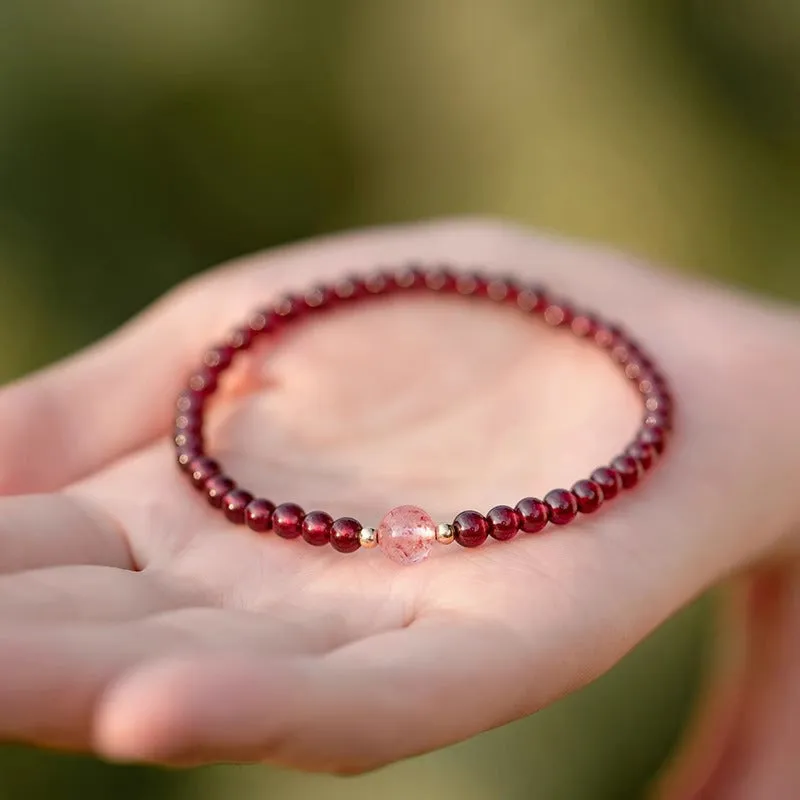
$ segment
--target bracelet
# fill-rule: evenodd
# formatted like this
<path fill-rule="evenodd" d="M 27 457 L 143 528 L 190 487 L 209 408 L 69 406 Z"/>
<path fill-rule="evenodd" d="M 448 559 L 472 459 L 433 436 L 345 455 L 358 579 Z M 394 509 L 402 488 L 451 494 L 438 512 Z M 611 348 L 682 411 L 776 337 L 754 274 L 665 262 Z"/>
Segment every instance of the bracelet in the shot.
<path fill-rule="evenodd" d="M 512 278 L 499 278 L 432 268 L 410 268 L 347 278 L 331 285 L 319 285 L 304 294 L 284 296 L 268 308 L 252 315 L 245 325 L 232 331 L 223 343 L 206 351 L 200 368 L 192 374 L 177 400 L 174 440 L 178 465 L 213 507 L 221 511 L 227 519 L 261 534 L 270 530 L 286 540 L 300 537 L 313 546 L 328 545 L 342 554 L 377 546 L 391 559 L 402 564 L 418 563 L 430 554 L 433 542 L 477 547 L 490 538 L 506 542 L 520 533 L 539 534 L 549 523 L 563 527 L 582 514 L 591 514 L 622 491 L 635 487 L 663 453 L 673 426 L 673 405 L 667 380 L 641 346 L 620 328 L 551 295 L 540 286 L 523 284 Z M 641 426 L 633 441 L 606 465 L 600 467 L 568 489 L 554 489 L 541 498 L 525 497 L 514 506 L 497 505 L 485 515 L 473 510 L 461 511 L 451 523 L 436 524 L 424 510 L 407 504 L 390 510 L 375 529 L 346 516 L 335 520 L 325 511 L 306 512 L 293 501 L 276 505 L 239 487 L 217 461 L 204 453 L 203 420 L 208 398 L 216 391 L 219 378 L 238 354 L 247 350 L 258 337 L 274 337 L 289 324 L 310 313 L 326 311 L 374 296 L 423 290 L 484 298 L 542 320 L 545 324 L 590 341 L 609 355 L 640 394 L 644 407 Z"/>

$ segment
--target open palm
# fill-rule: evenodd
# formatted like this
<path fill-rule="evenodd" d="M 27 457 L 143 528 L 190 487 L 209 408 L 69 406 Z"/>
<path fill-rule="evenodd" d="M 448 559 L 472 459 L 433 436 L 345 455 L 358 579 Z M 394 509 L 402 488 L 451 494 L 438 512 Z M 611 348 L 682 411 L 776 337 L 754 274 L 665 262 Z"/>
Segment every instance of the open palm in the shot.
<path fill-rule="evenodd" d="M 179 289 L 106 344 L 0 394 L 0 422 L 10 444 L 0 468 L 3 518 L 0 522 L 0 737 L 95 750 L 113 757 L 178 762 L 265 759 L 312 769 L 358 771 L 455 741 L 533 711 L 602 673 L 663 619 L 715 581 L 783 544 L 799 509 L 787 491 L 787 465 L 773 456 L 784 434 L 775 417 L 754 412 L 747 388 L 755 383 L 788 407 L 784 374 L 734 345 L 744 329 L 750 348 L 779 340 L 797 322 L 709 287 L 689 285 L 609 254 L 529 237 L 516 230 L 476 223 L 453 223 L 396 231 L 376 232 L 301 246 L 227 267 Z M 234 527 L 206 505 L 175 468 L 168 434 L 173 397 L 200 353 L 253 308 L 279 293 L 383 263 L 401 264 L 415 258 L 518 272 L 618 319 L 652 350 L 673 380 L 680 400 L 680 428 L 669 455 L 640 489 L 567 529 L 470 550 L 439 547 L 426 563 L 403 569 L 370 550 L 348 555 Z M 376 524 L 386 510 L 402 503 L 417 503 L 442 522 L 464 507 L 482 510 L 572 482 L 614 456 L 638 427 L 638 401 L 610 364 L 589 347 L 485 302 L 419 296 L 381 300 L 296 327 L 277 347 L 244 356 L 210 414 L 211 450 L 244 485 L 267 496 Z M 718 501 L 746 491 L 752 474 L 761 475 L 759 504 Z"/>

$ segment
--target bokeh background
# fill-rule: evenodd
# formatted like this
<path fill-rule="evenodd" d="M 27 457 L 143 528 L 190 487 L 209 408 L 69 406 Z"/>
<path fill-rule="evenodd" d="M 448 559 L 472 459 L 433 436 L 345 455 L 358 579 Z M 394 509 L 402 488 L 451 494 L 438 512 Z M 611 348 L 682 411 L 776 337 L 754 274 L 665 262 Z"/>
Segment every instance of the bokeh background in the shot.
<path fill-rule="evenodd" d="M 334 229 L 464 212 L 498 215 L 569 235 L 601 240 L 681 269 L 700 272 L 788 298 L 800 299 L 800 7 L 790 0 L 139 0 L 0 0 L 0 379 L 8 380 L 98 338 L 183 278 L 232 256 Z M 713 626 L 712 601 L 707 597 L 677 617 L 598 683 L 536 716 L 456 747 L 355 779 L 311 777 L 260 767 L 220 767 L 182 772 L 111 766 L 87 759 L 9 747 L 0 749 L 0 800 L 59 798 L 170 800 L 383 798 L 592 800 L 637 798 L 671 751 L 697 693 Z"/>

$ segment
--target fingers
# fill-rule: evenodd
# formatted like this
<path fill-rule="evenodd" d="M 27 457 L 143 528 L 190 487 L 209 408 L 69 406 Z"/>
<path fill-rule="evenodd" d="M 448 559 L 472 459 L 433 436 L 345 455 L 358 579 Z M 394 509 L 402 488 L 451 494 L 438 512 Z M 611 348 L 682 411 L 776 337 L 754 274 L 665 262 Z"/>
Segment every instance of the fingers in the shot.
<path fill-rule="evenodd" d="M 163 608 L 137 621 L 109 624 L 57 624 L 25 616 L 13 622 L 0 618 L 0 739 L 89 750 L 99 738 L 102 744 L 107 693 L 116 694 L 112 687 L 129 685 L 131 675 L 147 674 L 152 666 L 177 658 L 201 668 L 233 653 L 244 654 L 264 668 L 278 659 L 327 652 L 332 634 L 319 624 L 297 625 L 293 620 L 275 619 L 259 614 L 210 608 L 190 607 L 174 609 Z M 134 710 L 146 719 L 159 720 L 161 711 L 156 705 Z M 102 586 L 94 602 L 101 604 L 107 600 Z M 109 597 L 112 605 L 121 597 L 116 586 Z M 236 691 L 234 686 L 226 686 L 222 694 Z M 141 598 L 137 600 L 141 611 L 145 611 Z"/>
<path fill-rule="evenodd" d="M 297 659 L 216 658 L 203 661 L 176 659 L 150 665 L 125 677 L 107 696 L 99 713 L 96 744 L 102 754 L 118 760 L 147 760 L 171 763 L 198 763 L 221 760 L 269 760 L 306 769 L 339 772 L 357 772 L 450 743 L 533 710 L 537 694 L 527 673 L 532 666 L 515 642 L 515 636 L 495 626 L 478 624 L 453 626 L 440 624 L 414 626 L 353 644 L 322 657 Z"/>
<path fill-rule="evenodd" d="M 73 564 L 98 565 L 128 569 L 135 568 L 124 534 L 115 521 L 106 515 L 65 495 L 51 494 L 13 497 L 0 497 L 0 574 L 35 569 L 42 567 Z"/>
<path fill-rule="evenodd" d="M 14 626 L 0 625 L 0 739 L 50 746 L 85 749 L 91 747 L 94 713 L 98 700 L 112 680 L 141 660 L 153 657 L 174 645 L 175 637 L 151 632 L 148 636 L 134 636 L 123 626 L 113 629 L 105 627 L 38 626 L 28 624 Z"/>

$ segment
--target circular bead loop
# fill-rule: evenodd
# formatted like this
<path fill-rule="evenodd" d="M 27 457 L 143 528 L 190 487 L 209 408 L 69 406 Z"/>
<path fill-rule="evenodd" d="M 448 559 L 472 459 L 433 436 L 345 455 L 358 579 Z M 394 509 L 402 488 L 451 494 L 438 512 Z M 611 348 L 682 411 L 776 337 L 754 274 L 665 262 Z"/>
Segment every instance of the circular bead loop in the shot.
<path fill-rule="evenodd" d="M 175 402 L 174 441 L 177 463 L 213 508 L 220 510 L 229 521 L 260 533 L 271 531 L 286 539 L 301 538 L 314 547 L 329 545 L 342 554 L 377 545 L 387 556 L 400 563 L 415 563 L 426 558 L 434 542 L 477 548 L 490 538 L 506 542 L 520 533 L 538 534 L 549 525 L 566 526 L 581 515 L 593 513 L 624 491 L 634 488 L 663 455 L 673 428 L 674 403 L 666 378 L 643 348 L 619 327 L 552 295 L 541 286 L 523 284 L 514 279 L 441 269 L 411 268 L 346 278 L 334 284 L 317 286 L 300 295 L 287 295 L 254 314 L 223 341 L 207 351 Z M 471 509 L 457 514 L 452 522 L 438 525 L 421 509 L 403 505 L 389 512 L 376 531 L 349 517 L 334 519 L 324 511 L 307 512 L 294 502 L 274 503 L 240 488 L 216 460 L 205 454 L 203 432 L 204 412 L 223 372 L 260 337 L 274 337 L 290 324 L 308 314 L 322 312 L 374 296 L 424 290 L 442 293 L 483 298 L 540 319 L 547 325 L 589 341 L 606 353 L 642 398 L 643 412 L 639 433 L 608 462 L 568 489 L 553 489 L 542 498 L 525 497 L 513 507 L 498 504 L 485 515 Z"/>

